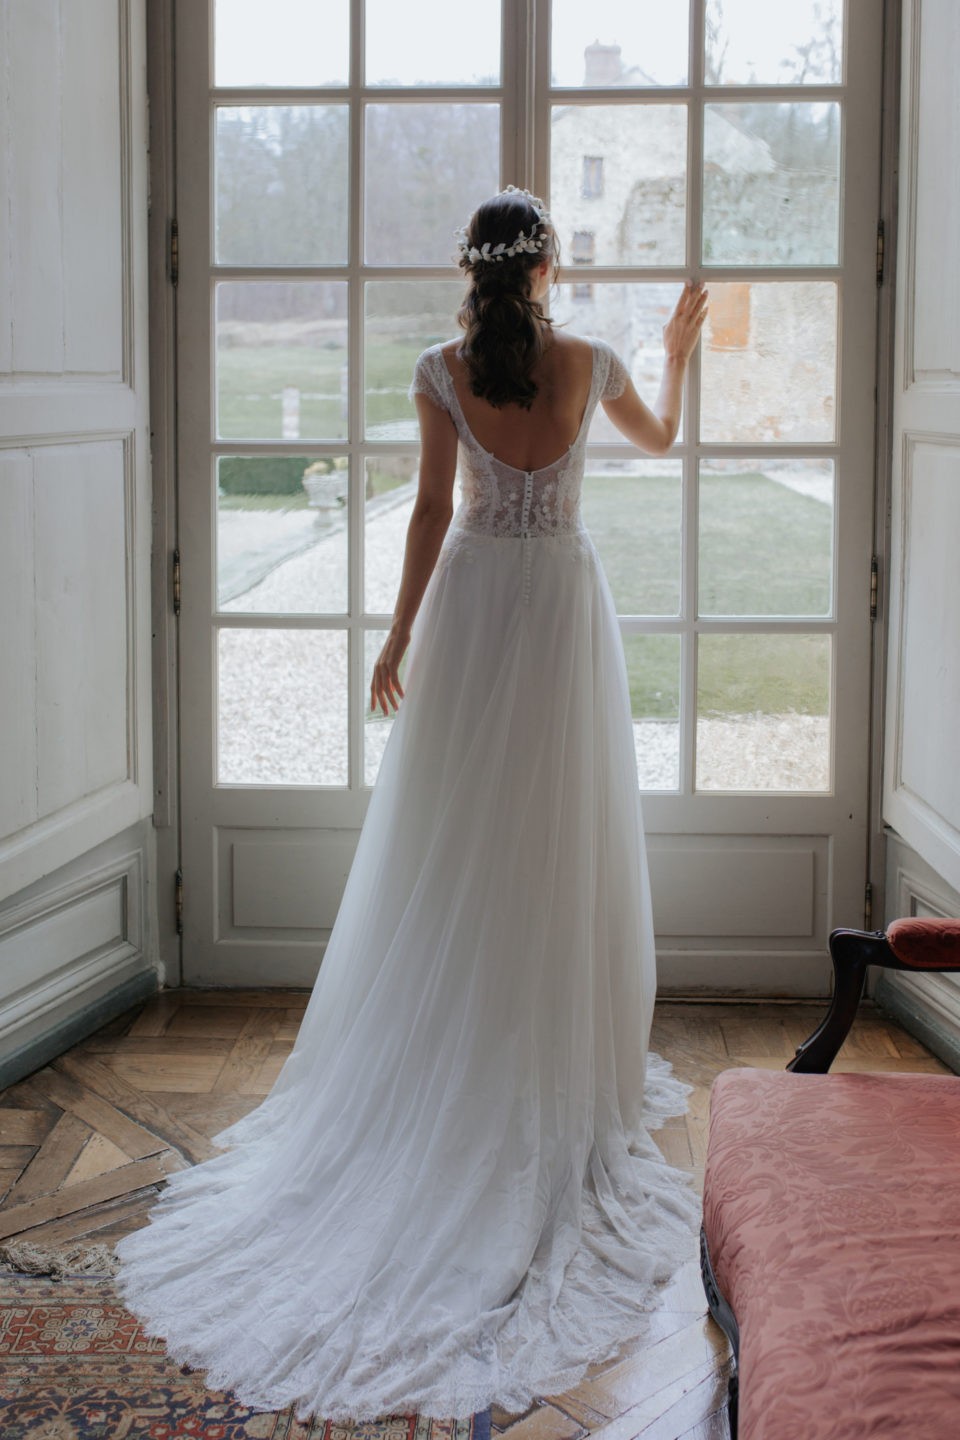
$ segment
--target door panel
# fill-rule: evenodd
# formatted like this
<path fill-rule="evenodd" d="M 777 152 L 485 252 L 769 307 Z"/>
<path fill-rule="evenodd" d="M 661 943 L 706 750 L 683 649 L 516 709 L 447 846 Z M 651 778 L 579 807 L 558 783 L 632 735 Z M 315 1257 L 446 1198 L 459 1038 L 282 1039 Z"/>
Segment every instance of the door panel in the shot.
<path fill-rule="evenodd" d="M 960 124 L 955 98 L 955 73 L 960 51 L 960 14 L 945 0 L 906 0 L 903 11 L 900 207 L 902 240 L 898 257 L 894 394 L 892 532 L 887 718 L 884 773 L 884 818 L 948 885 L 960 891 L 960 781 L 956 758 L 956 718 L 960 704 L 960 589 L 955 546 L 960 529 L 960 295 L 953 244 L 960 208 L 960 183 L 956 163 Z"/>

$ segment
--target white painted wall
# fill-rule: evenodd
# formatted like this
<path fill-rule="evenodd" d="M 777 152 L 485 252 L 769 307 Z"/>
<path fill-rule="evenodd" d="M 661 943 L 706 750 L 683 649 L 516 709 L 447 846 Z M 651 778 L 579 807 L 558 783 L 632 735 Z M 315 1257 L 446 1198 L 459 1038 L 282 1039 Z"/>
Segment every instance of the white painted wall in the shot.
<path fill-rule="evenodd" d="M 57 1052 L 56 1030 L 116 993 L 155 982 L 143 898 L 151 844 L 149 534 L 150 496 L 147 415 L 146 232 L 147 200 L 144 0 L 0 0 L 0 216 L 0 810 L 0 1080 L 8 1080 L 16 1058 Z"/>

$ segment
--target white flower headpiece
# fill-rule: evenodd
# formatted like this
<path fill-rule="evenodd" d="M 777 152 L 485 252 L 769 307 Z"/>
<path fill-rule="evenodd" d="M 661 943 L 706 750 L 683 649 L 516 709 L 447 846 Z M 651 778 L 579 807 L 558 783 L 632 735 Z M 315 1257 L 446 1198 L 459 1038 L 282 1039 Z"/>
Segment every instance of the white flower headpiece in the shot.
<path fill-rule="evenodd" d="M 455 234 L 459 251 L 473 263 L 482 262 L 500 262 L 506 257 L 511 257 L 518 253 L 535 253 L 543 249 L 547 228 L 553 222 L 542 200 L 527 190 L 510 184 L 498 194 L 514 194 L 525 198 L 537 214 L 538 223 L 532 227 L 529 236 L 523 229 L 510 245 L 501 242 L 494 246 L 488 241 L 478 248 L 470 243 L 467 237 L 467 226 L 461 227 Z"/>

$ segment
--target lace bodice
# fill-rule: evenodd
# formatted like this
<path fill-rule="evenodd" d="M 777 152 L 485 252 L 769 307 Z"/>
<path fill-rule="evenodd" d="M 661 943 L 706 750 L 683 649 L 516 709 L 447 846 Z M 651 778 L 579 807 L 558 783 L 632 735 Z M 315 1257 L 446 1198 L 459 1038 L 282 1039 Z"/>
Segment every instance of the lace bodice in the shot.
<path fill-rule="evenodd" d="M 468 426 L 442 351 L 442 342 L 425 349 L 417 359 L 409 394 L 422 393 L 452 416 L 459 438 L 459 459 L 463 500 L 452 522 L 455 529 L 497 537 L 518 537 L 522 539 L 560 535 L 581 529 L 580 498 L 586 440 L 593 413 L 600 398 L 615 398 L 624 392 L 628 377 L 626 367 L 608 343 L 596 338 L 590 340 L 593 354 L 592 380 L 578 435 L 566 452 L 547 466 L 527 471 L 510 466 L 482 447 Z"/>

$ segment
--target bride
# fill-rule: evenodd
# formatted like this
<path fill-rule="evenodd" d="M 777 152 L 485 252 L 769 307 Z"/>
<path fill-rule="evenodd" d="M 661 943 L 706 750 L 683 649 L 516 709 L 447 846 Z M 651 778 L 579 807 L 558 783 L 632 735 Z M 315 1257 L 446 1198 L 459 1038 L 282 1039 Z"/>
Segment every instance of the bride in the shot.
<path fill-rule="evenodd" d="M 496 1402 L 511 1412 L 566 1388 L 645 1327 L 660 1284 L 695 1253 L 700 1207 L 689 1175 L 666 1164 L 649 1132 L 685 1109 L 690 1088 L 647 1046 L 656 990 L 653 930 L 625 659 L 611 595 L 579 508 L 587 434 L 597 403 L 640 450 L 663 455 L 678 432 L 683 375 L 707 310 L 703 286 L 688 283 L 664 331 L 666 365 L 653 410 L 637 394 L 622 362 L 606 343 L 562 333 L 541 308 L 558 263 L 554 225 L 539 199 L 511 186 L 478 207 L 458 241 L 468 287 L 458 318 L 465 335 L 421 353 L 412 379 L 421 435 L 420 477 L 393 624 L 373 672 L 370 707 L 397 712 L 334 928 L 292 1051 L 261 1105 L 213 1137 L 224 1152 L 171 1176 L 146 1225 L 117 1242 L 119 1294 L 172 1355 L 256 1410 L 296 1407 L 297 1419 L 360 1420 L 399 1413 L 461 1419 Z M 453 479 L 459 460 L 463 502 L 452 516 Z"/>

